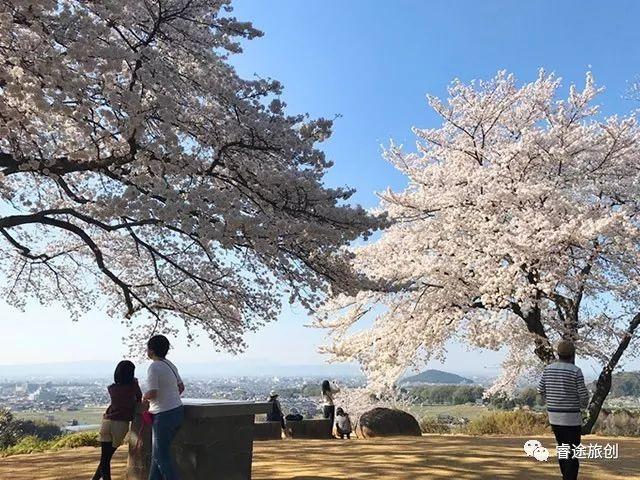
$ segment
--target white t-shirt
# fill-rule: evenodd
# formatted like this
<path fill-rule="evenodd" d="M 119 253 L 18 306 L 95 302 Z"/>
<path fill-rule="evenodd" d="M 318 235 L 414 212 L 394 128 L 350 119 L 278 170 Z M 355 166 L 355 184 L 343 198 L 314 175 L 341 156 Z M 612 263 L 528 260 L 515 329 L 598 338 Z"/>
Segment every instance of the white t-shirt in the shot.
<path fill-rule="evenodd" d="M 350 421 L 350 417 L 347 415 L 336 415 L 335 419 L 336 419 L 335 423 L 338 428 L 344 432 L 351 432 L 352 430 L 351 422 Z"/>
<path fill-rule="evenodd" d="M 147 383 L 148 390 L 157 390 L 157 394 L 156 398 L 150 400 L 149 412 L 153 413 L 160 413 L 174 409 L 182 405 L 180 394 L 178 388 L 178 383 L 183 383 L 176 367 L 167 359 L 161 360 L 154 360 L 148 368 Z"/>
<path fill-rule="evenodd" d="M 333 406 L 334 404 L 334 395 L 341 391 L 340 390 L 337 386 L 331 386 L 329 391 L 325 392 L 322 392 L 322 396 L 324 401 L 323 405 L 326 406 Z"/>

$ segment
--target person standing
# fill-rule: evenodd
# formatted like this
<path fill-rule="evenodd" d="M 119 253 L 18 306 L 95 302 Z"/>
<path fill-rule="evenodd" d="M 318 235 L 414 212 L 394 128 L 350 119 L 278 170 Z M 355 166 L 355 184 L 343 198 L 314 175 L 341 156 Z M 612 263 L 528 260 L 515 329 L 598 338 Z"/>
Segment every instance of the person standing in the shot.
<path fill-rule="evenodd" d="M 588 404 L 589 396 L 581 369 L 574 365 L 575 359 L 575 347 L 572 342 L 564 340 L 557 345 L 558 361 L 547 366 L 544 370 L 538 386 L 538 392 L 544 400 L 547 406 L 548 417 L 558 445 L 570 445 L 570 452 L 567 458 L 559 458 L 558 460 L 563 480 L 574 480 L 578 479 L 579 460 L 574 458 L 575 448 L 581 441 L 582 416 L 581 409 L 585 409 Z"/>
<path fill-rule="evenodd" d="M 271 409 L 269 413 L 267 413 L 267 422 L 280 422 L 282 430 L 285 426 L 284 417 L 281 405 L 278 399 L 279 394 L 275 391 L 271 391 L 267 402 L 271 403 Z"/>
<path fill-rule="evenodd" d="M 148 340 L 147 347 L 147 355 L 153 361 L 149 367 L 147 381 L 148 391 L 144 394 L 143 399 L 149 402 L 149 412 L 153 415 L 152 432 L 152 454 L 149 480 L 179 480 L 176 466 L 171 454 L 171 445 L 183 422 L 184 416 L 184 408 L 180 397 L 184 390 L 184 384 L 175 365 L 166 358 L 170 345 L 169 341 L 164 335 L 155 335 Z"/>
<path fill-rule="evenodd" d="M 334 397 L 340 390 L 337 386 L 333 385 L 333 387 L 328 380 L 322 381 L 323 414 L 323 418 L 331 420 L 332 428 L 335 420 L 335 408 Z"/>
<path fill-rule="evenodd" d="M 111 402 L 104 415 L 101 424 L 99 435 L 101 446 L 101 456 L 99 464 L 92 480 L 111 480 L 111 459 L 118 447 L 122 444 L 129 429 L 130 422 L 134 419 L 136 405 L 142 400 L 142 394 L 138 382 L 135 376 L 135 366 L 131 361 L 125 360 L 118 363 L 114 373 L 114 383 L 107 387 Z"/>

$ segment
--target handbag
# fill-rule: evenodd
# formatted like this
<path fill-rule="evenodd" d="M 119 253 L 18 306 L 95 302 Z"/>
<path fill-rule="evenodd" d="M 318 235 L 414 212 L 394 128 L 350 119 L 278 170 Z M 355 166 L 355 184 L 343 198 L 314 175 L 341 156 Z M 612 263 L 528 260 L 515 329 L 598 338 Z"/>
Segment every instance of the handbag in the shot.
<path fill-rule="evenodd" d="M 152 425 L 153 423 L 153 419 L 154 415 L 146 409 L 142 414 L 142 425 Z"/>
<path fill-rule="evenodd" d="M 140 449 L 142 442 L 142 436 L 145 426 L 149 426 L 153 425 L 154 414 L 146 410 L 142 414 L 142 420 L 137 439 L 135 449 L 136 453 Z M 178 381 L 178 375 L 174 370 L 166 361 L 162 360 L 169 368 L 172 372 Z"/>
<path fill-rule="evenodd" d="M 134 446 L 134 451 L 137 455 L 139 453 L 142 445 L 143 433 L 146 426 L 151 426 L 153 423 L 153 419 L 154 415 L 146 409 L 142 414 L 142 421 L 138 433 L 135 448 Z"/>

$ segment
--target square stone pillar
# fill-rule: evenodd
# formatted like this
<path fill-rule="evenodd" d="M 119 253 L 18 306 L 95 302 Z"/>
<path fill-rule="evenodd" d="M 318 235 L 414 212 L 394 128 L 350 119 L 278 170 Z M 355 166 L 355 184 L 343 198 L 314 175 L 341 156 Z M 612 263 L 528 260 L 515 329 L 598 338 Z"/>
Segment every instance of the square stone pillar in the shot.
<path fill-rule="evenodd" d="M 217 402 L 198 400 L 185 400 L 185 421 L 173 444 L 172 449 L 182 480 L 250 480 L 252 457 L 255 413 L 267 413 L 271 405 L 267 403 Z M 148 480 L 151 455 L 151 426 L 145 426 L 140 437 L 141 415 L 137 415 L 132 425 L 129 441 L 129 456 L 126 480 Z"/>

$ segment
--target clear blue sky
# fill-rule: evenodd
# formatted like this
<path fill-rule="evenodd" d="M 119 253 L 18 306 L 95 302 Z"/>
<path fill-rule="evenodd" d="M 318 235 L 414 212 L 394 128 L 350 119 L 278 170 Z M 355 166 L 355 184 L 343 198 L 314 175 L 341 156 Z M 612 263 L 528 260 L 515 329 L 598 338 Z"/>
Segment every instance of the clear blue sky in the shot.
<path fill-rule="evenodd" d="M 426 105 L 425 94 L 443 95 L 451 79 L 489 78 L 502 68 L 514 73 L 522 81 L 534 80 L 540 67 L 558 74 L 567 86 L 570 82 L 583 83 L 585 71 L 592 70 L 598 83 L 608 88 L 601 99 L 604 113 L 626 113 L 637 106 L 623 97 L 629 80 L 640 73 L 640 2 L 629 1 L 432 1 L 410 0 L 379 1 L 349 0 L 237 0 L 234 12 L 239 19 L 252 21 L 266 35 L 247 44 L 243 55 L 232 59 L 242 76 L 257 74 L 278 79 L 285 85 L 284 99 L 292 112 L 308 112 L 313 116 L 343 115 L 335 123 L 335 135 L 323 147 L 336 165 L 326 179 L 329 185 L 349 185 L 359 189 L 354 199 L 368 208 L 377 204 L 375 193 L 387 187 L 401 188 L 405 181 L 380 157 L 381 146 L 391 139 L 409 146 L 415 143 L 409 127 L 435 127 L 438 121 Z M 22 314 L 0 305 L 0 316 L 11 331 L 3 339 L 0 364 L 73 360 L 106 360 L 123 354 L 120 339 L 125 332 L 116 322 L 104 319 L 98 310 L 74 326 L 60 309 L 32 307 Z M 280 321 L 247 338 L 251 347 L 238 361 L 268 358 L 285 364 L 317 363 L 323 360 L 315 351 L 323 333 L 302 327 L 308 321 L 302 308 L 285 311 Z M 496 367 L 500 356 L 469 354 L 454 344 L 446 369 L 465 371 L 468 364 Z M 185 361 L 208 361 L 222 358 L 203 347 L 189 350 L 181 345 L 176 353 Z"/>

